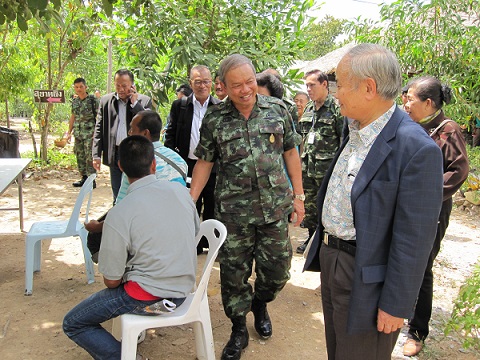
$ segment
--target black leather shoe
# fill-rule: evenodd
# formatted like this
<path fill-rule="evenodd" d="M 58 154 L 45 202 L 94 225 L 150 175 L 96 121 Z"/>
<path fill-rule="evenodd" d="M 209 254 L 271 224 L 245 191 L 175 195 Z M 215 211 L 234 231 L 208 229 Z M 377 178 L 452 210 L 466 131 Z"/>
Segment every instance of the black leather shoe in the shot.
<path fill-rule="evenodd" d="M 246 348 L 248 345 L 249 340 L 249 336 L 248 331 L 245 325 L 241 327 L 235 327 L 235 324 L 232 328 L 232 332 L 231 336 L 222 353 L 221 360 L 238 360 L 241 358 L 242 350 Z"/>
<path fill-rule="evenodd" d="M 305 251 L 308 245 L 310 239 L 307 239 L 303 244 L 297 247 L 296 252 L 296 253 L 301 254 L 303 254 Z"/>
<path fill-rule="evenodd" d="M 81 180 L 77 181 L 72 184 L 75 187 L 82 187 L 86 180 L 87 180 L 87 176 L 83 176 Z"/>
<path fill-rule="evenodd" d="M 254 297 L 253 299 L 251 308 L 254 315 L 254 327 L 257 332 L 262 338 L 267 339 L 272 336 L 272 326 L 270 318 L 267 309 L 267 305 L 265 302 L 261 301 Z"/>

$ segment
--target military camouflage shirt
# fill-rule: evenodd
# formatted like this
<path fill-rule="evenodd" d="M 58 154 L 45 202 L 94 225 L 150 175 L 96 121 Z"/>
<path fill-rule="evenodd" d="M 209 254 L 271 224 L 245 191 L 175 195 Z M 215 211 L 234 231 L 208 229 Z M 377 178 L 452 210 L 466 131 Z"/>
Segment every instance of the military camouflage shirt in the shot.
<path fill-rule="evenodd" d="M 327 170 L 336 152 L 340 145 L 343 123 L 344 119 L 332 96 L 328 95 L 324 103 L 320 109 L 316 110 L 314 102 L 310 101 L 306 106 L 303 114 L 299 122 L 299 129 L 296 130 L 301 134 L 303 139 L 302 166 L 302 171 L 304 175 L 315 178 L 322 178 Z"/>
<path fill-rule="evenodd" d="M 196 156 L 208 162 L 219 160 L 215 193 L 216 215 L 219 219 L 223 217 L 243 222 L 248 221 L 258 224 L 270 223 L 285 217 L 285 214 L 292 211 L 292 195 L 284 168 L 283 153 L 299 145 L 301 138 L 292 127 L 292 120 L 283 102 L 279 99 L 257 95 L 257 101 L 248 120 L 241 115 L 229 99 L 216 105 L 209 107 L 202 122 L 199 144 L 195 152 Z"/>
<path fill-rule="evenodd" d="M 295 102 L 287 98 L 282 98 L 283 101 L 287 107 L 288 111 L 290 114 L 292 118 L 295 128 L 298 128 L 298 120 L 299 122 L 298 115 L 298 110 L 296 106 Z"/>
<path fill-rule="evenodd" d="M 75 97 L 72 101 L 72 114 L 74 114 L 75 120 L 73 126 L 73 132 L 75 137 L 79 139 L 85 139 L 92 138 L 94 131 L 96 118 L 96 114 L 98 109 L 98 101 L 96 97 L 92 95 L 87 95 L 82 101 L 79 97 Z"/>

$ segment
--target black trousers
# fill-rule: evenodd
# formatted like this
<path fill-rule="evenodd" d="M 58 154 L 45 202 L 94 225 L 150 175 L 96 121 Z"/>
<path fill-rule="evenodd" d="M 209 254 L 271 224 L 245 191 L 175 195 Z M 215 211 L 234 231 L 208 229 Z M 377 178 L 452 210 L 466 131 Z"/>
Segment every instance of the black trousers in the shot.
<path fill-rule="evenodd" d="M 216 179 L 216 172 L 212 171 L 208 180 L 198 199 L 197 198 L 196 206 L 199 217 L 203 220 L 214 219 L 214 194 Z M 190 179 L 193 173 L 193 169 L 197 161 L 191 159 L 187 159 L 188 172 L 187 175 Z M 199 243 L 198 248 L 208 248 L 208 243 L 206 239 L 202 238 Z M 189 187 L 189 184 L 186 185 Z"/>
<path fill-rule="evenodd" d="M 353 334 L 347 333 L 347 328 L 349 305 L 353 283 L 355 260 L 353 256 L 345 252 L 322 245 L 320 251 L 320 261 L 322 265 L 321 280 L 321 290 L 328 358 L 330 360 L 390 360 L 400 330 L 387 334 L 379 332 L 375 329 Z"/>
<path fill-rule="evenodd" d="M 113 163 L 109 165 L 110 171 L 110 175 L 111 185 L 113 196 L 113 203 L 115 203 L 121 184 L 122 172 L 119 167 L 118 164 L 119 157 L 118 152 L 118 146 L 116 146 L 115 149 L 114 159 Z"/>
<path fill-rule="evenodd" d="M 416 340 L 423 340 L 429 335 L 429 323 L 432 311 L 433 291 L 433 263 L 440 249 L 441 243 L 447 229 L 452 208 L 452 197 L 442 203 L 442 207 L 440 212 L 435 241 L 429 257 L 422 284 L 420 290 L 413 318 L 409 322 L 409 335 Z"/>

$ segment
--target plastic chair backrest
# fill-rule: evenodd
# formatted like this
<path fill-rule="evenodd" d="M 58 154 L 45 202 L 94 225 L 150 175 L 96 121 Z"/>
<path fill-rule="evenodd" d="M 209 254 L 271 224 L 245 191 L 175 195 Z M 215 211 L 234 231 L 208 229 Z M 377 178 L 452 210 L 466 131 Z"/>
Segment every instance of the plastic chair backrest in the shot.
<path fill-rule="evenodd" d="M 209 250 L 203 267 L 202 274 L 195 293 L 191 306 L 199 305 L 201 299 L 206 292 L 207 287 L 213 265 L 218 254 L 220 248 L 223 244 L 227 235 L 227 230 L 224 224 L 217 220 L 211 219 L 201 222 L 199 232 L 196 237 L 198 243 L 203 235 L 207 238 L 209 246 Z"/>
<path fill-rule="evenodd" d="M 70 218 L 67 226 L 66 233 L 75 233 L 77 230 L 77 226 L 80 215 L 81 208 L 85 198 L 88 194 L 88 199 L 86 209 L 85 218 L 85 222 L 88 222 L 88 215 L 92 196 L 93 188 L 93 182 L 96 178 L 96 174 L 91 174 L 84 183 L 80 190 L 78 195 Z"/>

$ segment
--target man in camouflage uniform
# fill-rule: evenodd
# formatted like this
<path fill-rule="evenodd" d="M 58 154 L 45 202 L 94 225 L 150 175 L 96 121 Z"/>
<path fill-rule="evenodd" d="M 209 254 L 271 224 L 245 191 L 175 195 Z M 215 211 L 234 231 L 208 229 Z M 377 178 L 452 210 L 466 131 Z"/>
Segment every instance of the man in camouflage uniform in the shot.
<path fill-rule="evenodd" d="M 303 186 L 305 190 L 305 212 L 304 227 L 308 229 L 309 235 L 306 241 L 296 249 L 297 253 L 303 253 L 317 227 L 318 215 L 316 203 L 317 194 L 325 174 L 340 144 L 343 124 L 343 118 L 337 105 L 328 90 L 328 78 L 326 74 L 318 70 L 313 70 L 306 73 L 305 78 L 307 91 L 311 100 L 306 106 L 303 114 L 299 122 L 299 131 L 303 137 L 302 148 L 302 168 Z"/>
<path fill-rule="evenodd" d="M 219 104 L 209 107 L 202 122 L 200 133 L 200 142 L 194 154 L 199 158 L 194 169 L 191 186 L 191 197 L 196 200 L 206 182 L 215 161 L 220 161 L 215 192 L 215 217 L 226 225 L 229 234 L 219 254 L 223 306 L 226 314 L 232 321 L 232 334 L 221 356 L 221 360 L 237 360 L 248 343 L 249 337 L 246 325 L 246 316 L 249 311 L 253 311 L 255 329 L 262 338 L 269 338 L 272 333 L 272 327 L 265 303 L 272 302 L 288 280 L 292 253 L 288 232 L 288 214 L 292 212 L 292 203 L 297 226 L 302 220 L 304 214 L 300 159 L 296 147 L 301 139 L 292 128 L 290 116 L 283 102 L 278 99 L 257 95 L 257 87 L 254 67 L 249 59 L 242 55 L 234 54 L 224 59 L 220 65 L 219 75 L 229 97 Z M 247 280 L 251 275 L 254 259 L 256 276 L 254 290 Z M 284 168 L 284 162 L 293 187 L 293 194 L 289 187 Z"/>
<path fill-rule="evenodd" d="M 90 95 L 86 92 L 87 88 L 85 79 L 81 78 L 77 78 L 74 82 L 74 90 L 76 95 L 72 101 L 72 113 L 69 122 L 69 128 L 67 138 L 69 141 L 73 132 L 75 137 L 74 152 L 76 156 L 78 169 L 82 178 L 72 184 L 75 187 L 82 187 L 88 176 L 96 172 L 92 164 L 92 143 L 98 105 L 98 100 L 94 95 Z M 94 188 L 97 186 L 94 180 Z"/>

